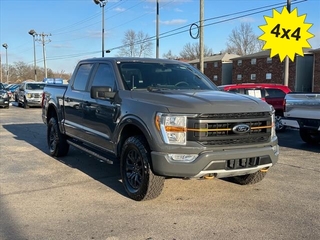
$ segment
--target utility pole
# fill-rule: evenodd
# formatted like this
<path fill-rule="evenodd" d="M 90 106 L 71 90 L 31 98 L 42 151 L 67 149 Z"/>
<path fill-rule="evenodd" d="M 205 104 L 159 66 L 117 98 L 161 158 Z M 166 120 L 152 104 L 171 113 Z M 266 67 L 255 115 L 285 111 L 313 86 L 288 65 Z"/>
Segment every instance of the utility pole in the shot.
<path fill-rule="evenodd" d="M 200 41 L 199 45 L 200 57 L 199 62 L 200 60 L 200 70 L 203 74 L 204 72 L 204 39 L 203 28 L 204 10 L 204 0 L 200 0 L 200 36 L 199 41 Z"/>
<path fill-rule="evenodd" d="M 51 41 L 50 39 L 44 39 L 47 37 L 51 36 L 51 34 L 40 33 L 42 34 L 37 34 L 37 36 L 41 37 L 37 39 L 38 40 L 35 40 L 41 42 L 43 49 L 43 56 L 44 64 L 45 78 L 47 78 L 47 73 L 46 58 L 46 54 L 45 47 L 46 43 L 52 42 Z"/>
<path fill-rule="evenodd" d="M 284 76 L 284 85 L 287 86 L 289 85 L 289 58 L 290 57 L 286 56 L 285 61 Z M 291 11 L 291 0 L 287 0 L 287 9 L 290 14 Z"/>
<path fill-rule="evenodd" d="M 159 0 L 157 0 L 156 7 L 156 58 L 159 58 Z"/>
<path fill-rule="evenodd" d="M 2 62 L 1 61 L 2 61 L 1 57 L 2 59 L 1 54 L 0 52 L 0 78 L 2 84 Z"/>

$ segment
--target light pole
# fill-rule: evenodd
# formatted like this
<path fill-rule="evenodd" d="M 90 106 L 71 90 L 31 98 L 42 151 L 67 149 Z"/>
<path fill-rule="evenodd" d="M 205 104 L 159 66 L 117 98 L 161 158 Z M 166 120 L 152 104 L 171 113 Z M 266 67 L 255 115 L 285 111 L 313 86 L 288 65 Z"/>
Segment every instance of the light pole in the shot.
<path fill-rule="evenodd" d="M 8 46 L 6 43 L 2 44 L 2 45 L 6 50 L 6 77 L 7 75 L 6 80 L 7 85 L 8 83 L 8 76 L 9 72 L 8 67 L 8 59 L 7 50 Z"/>
<path fill-rule="evenodd" d="M 36 54 L 35 41 L 35 37 L 37 34 L 33 29 L 28 32 L 33 38 L 33 42 L 34 54 L 34 76 L 36 82 L 37 80 L 37 75 L 36 66 L 37 68 L 36 63 Z"/>
<path fill-rule="evenodd" d="M 97 4 L 99 4 L 102 10 L 102 57 L 104 57 L 104 8 L 107 2 L 107 0 L 93 0 L 95 4 L 99 5 Z"/>

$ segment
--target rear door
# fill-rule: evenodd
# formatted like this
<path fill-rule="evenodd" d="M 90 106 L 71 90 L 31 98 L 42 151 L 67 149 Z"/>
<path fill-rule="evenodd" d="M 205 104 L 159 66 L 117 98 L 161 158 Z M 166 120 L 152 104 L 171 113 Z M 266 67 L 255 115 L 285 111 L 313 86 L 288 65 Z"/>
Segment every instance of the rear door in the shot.
<path fill-rule="evenodd" d="M 84 94 L 86 93 L 89 81 L 94 64 L 92 63 L 82 63 L 77 69 L 76 75 L 75 75 L 71 86 L 69 86 L 65 94 L 64 103 L 64 113 L 65 119 L 61 120 L 64 122 L 65 129 L 67 134 L 83 140 L 85 140 L 87 135 L 86 130 L 83 126 L 84 104 L 83 106 L 84 98 Z"/>
<path fill-rule="evenodd" d="M 274 88 L 266 88 L 265 90 L 266 92 L 265 101 L 269 104 L 273 106 L 277 113 L 277 115 L 282 115 L 283 111 L 283 107 L 285 95 L 286 95 L 282 90 Z"/>

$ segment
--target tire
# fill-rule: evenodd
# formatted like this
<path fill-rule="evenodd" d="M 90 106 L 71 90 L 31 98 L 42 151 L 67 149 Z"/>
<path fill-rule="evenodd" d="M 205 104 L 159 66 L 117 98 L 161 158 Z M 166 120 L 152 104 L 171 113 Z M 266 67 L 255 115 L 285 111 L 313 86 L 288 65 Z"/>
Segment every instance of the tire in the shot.
<path fill-rule="evenodd" d="M 61 134 L 56 118 L 52 117 L 49 121 L 47 128 L 47 142 L 49 149 L 50 155 L 54 157 L 61 157 L 67 155 L 67 154 L 69 150 L 69 144 L 67 143 L 65 135 Z"/>
<path fill-rule="evenodd" d="M 30 108 L 29 107 L 26 99 L 24 98 L 23 108 L 24 107 L 26 109 Z"/>
<path fill-rule="evenodd" d="M 123 184 L 126 191 L 130 198 L 137 201 L 149 200 L 157 197 L 161 194 L 164 184 L 165 178 L 163 177 L 154 175 L 151 169 L 150 164 L 151 157 L 146 142 L 142 136 L 132 136 L 127 139 L 124 144 L 122 150 L 120 166 L 121 175 Z"/>
<path fill-rule="evenodd" d="M 249 174 L 241 176 L 237 176 L 232 178 L 233 179 L 235 183 L 242 185 L 247 185 L 254 184 L 259 182 L 266 176 L 267 172 L 265 171 L 258 171 L 258 172 L 251 174 Z"/>
<path fill-rule="evenodd" d="M 300 134 L 301 139 L 305 142 L 309 144 L 315 144 L 320 143 L 320 132 L 315 130 L 311 130 L 300 128 L 299 132 Z"/>
<path fill-rule="evenodd" d="M 285 131 L 286 127 L 282 122 L 282 116 L 278 115 L 276 115 L 275 118 L 275 122 L 276 130 L 277 132 L 281 132 Z"/>

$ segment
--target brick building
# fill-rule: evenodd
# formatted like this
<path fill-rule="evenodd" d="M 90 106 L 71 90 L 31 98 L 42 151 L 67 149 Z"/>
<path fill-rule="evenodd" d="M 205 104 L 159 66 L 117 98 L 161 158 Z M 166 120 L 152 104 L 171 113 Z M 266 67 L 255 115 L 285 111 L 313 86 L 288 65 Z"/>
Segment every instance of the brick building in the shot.
<path fill-rule="evenodd" d="M 310 51 L 314 54 L 313 71 L 313 90 L 315 92 L 320 92 L 320 48 Z"/>
<path fill-rule="evenodd" d="M 214 54 L 213 56 L 205 57 L 204 60 L 204 74 L 209 78 L 217 85 L 229 84 L 232 83 L 232 67 L 233 67 L 231 58 L 239 57 L 239 55 L 232 54 L 226 53 L 221 53 L 219 54 Z M 195 60 L 189 61 L 188 63 L 199 69 L 200 69 L 200 63 L 199 58 Z"/>
<path fill-rule="evenodd" d="M 231 59 L 233 61 L 232 76 L 232 83 L 273 83 L 284 84 L 285 61 L 281 62 L 278 56 L 270 58 L 270 49 L 252 54 Z M 304 52 L 304 57 L 297 55 L 294 62 L 289 59 L 289 70 L 288 85 L 293 91 L 306 92 L 319 91 L 319 77 L 315 78 L 314 73 L 320 66 L 319 56 L 315 57 L 317 54 L 320 55 L 320 50 L 315 50 L 313 51 L 308 51 Z"/>

